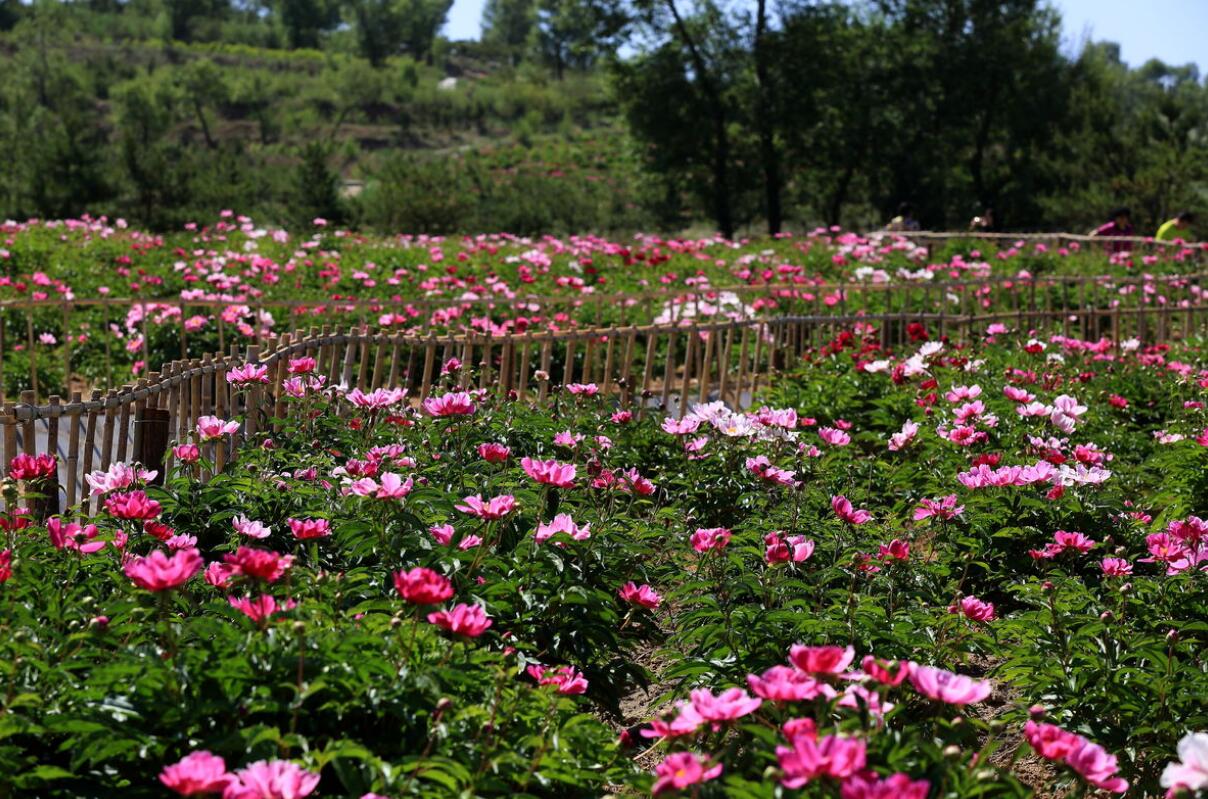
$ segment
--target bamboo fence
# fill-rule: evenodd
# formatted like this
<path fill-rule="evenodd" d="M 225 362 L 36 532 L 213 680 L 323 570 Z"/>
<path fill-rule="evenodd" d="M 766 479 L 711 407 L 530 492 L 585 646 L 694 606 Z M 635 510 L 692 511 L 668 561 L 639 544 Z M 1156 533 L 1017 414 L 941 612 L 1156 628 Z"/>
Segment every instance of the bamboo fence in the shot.
<path fill-rule="evenodd" d="M 195 441 L 195 426 L 202 416 L 242 420 L 238 433 L 200 446 L 216 472 L 222 470 L 243 443 L 272 428 L 290 411 L 282 385 L 292 358 L 312 357 L 328 388 L 353 389 L 406 388 L 414 404 L 446 388 L 479 389 L 506 400 L 542 405 L 566 400 L 560 386 L 594 383 L 606 401 L 616 407 L 683 416 L 690 404 L 718 400 L 733 408 L 749 407 L 758 393 L 844 331 L 860 324 L 880 335 L 882 345 L 892 350 L 910 346 L 913 323 L 958 342 L 982 338 L 989 324 L 1094 339 L 1107 336 L 1117 345 L 1132 336 L 1145 341 L 1181 340 L 1203 335 L 1208 329 L 1208 302 L 1183 306 L 1091 307 L 968 314 L 905 312 L 781 316 L 770 318 L 530 332 L 495 337 L 460 333 L 372 331 L 365 327 L 312 329 L 198 359 L 174 361 L 133 384 L 105 392 L 94 390 L 86 401 L 79 392 L 38 405 L 31 389 L 23 392 L 21 402 L 4 404 L 0 422 L 4 465 L 19 453 L 52 452 L 59 458 L 58 493 L 40 505 L 43 515 L 67 506 L 85 517 L 97 512 L 96 499 L 88 497 L 85 475 L 118 462 L 137 462 L 162 474 L 172 463 L 171 444 Z M 225 379 L 230 370 L 249 363 L 267 367 L 269 382 L 238 390 Z M 462 365 L 442 378 L 442 366 L 454 358 Z M 352 407 L 339 402 L 341 413 Z"/>
<path fill-rule="evenodd" d="M 461 298 L 427 298 L 399 302 L 380 300 L 304 301 L 265 300 L 243 303 L 209 300 L 97 298 L 67 301 L 0 300 L 0 402 L 32 390 L 35 402 L 95 386 L 111 391 L 117 374 L 129 374 L 130 359 L 137 356 L 145 369 L 163 373 L 166 362 L 204 356 L 206 352 L 227 352 L 232 344 L 261 344 L 266 337 L 260 324 L 253 324 L 250 336 L 239 333 L 234 325 L 224 321 L 222 311 L 233 305 L 245 305 L 256 320 L 267 312 L 285 316 L 272 329 L 298 338 L 314 321 L 365 328 L 378 325 L 385 314 L 408 322 L 396 327 L 403 333 L 425 335 L 435 329 L 449 330 L 449 325 L 434 325 L 434 314 L 456 306 L 464 319 L 478 310 L 506 319 L 539 314 L 547 320 L 562 312 L 571 316 L 574 324 L 594 328 L 709 321 L 733 315 L 756 318 L 797 315 L 842 317 L 858 313 L 904 314 L 915 312 L 964 317 L 982 310 L 1013 314 L 1052 313 L 1069 309 L 1136 307 L 1151 305 L 1193 306 L 1207 301 L 1208 273 L 1106 276 L 1054 275 L 963 280 L 777 284 L 654 290 L 642 293 L 590 293 L 573 295 Z M 130 334 L 139 346 L 130 354 L 107 328 L 133 311 L 137 322 Z M 191 334 L 183 322 L 199 310 L 213 315 L 214 326 L 205 334 Z M 55 338 L 55 348 L 43 350 L 39 340 L 44 334 Z M 8 362 L 19 346 L 26 356 Z M 81 333 L 90 334 L 86 344 L 76 342 Z"/>

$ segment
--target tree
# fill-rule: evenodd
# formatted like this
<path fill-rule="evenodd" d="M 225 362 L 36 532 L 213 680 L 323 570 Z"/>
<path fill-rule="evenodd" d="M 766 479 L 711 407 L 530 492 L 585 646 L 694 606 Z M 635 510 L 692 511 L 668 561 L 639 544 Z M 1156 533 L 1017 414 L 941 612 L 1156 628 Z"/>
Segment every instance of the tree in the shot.
<path fill-rule="evenodd" d="M 320 48 L 323 34 L 335 28 L 340 23 L 339 4 L 333 0 L 279 0 L 277 12 L 286 31 L 288 44 L 292 48 Z"/>
<path fill-rule="evenodd" d="M 536 0 L 487 0 L 484 7 L 482 25 L 482 43 L 498 48 L 506 54 L 513 65 L 519 64 L 530 45 L 536 26 L 537 11 Z"/>
<path fill-rule="evenodd" d="M 537 0 L 536 13 L 536 41 L 538 51 L 543 61 L 553 69 L 558 80 L 562 79 L 567 68 L 583 69 L 593 65 L 602 54 L 615 52 L 616 45 L 629 23 L 628 16 L 616 0 Z"/>

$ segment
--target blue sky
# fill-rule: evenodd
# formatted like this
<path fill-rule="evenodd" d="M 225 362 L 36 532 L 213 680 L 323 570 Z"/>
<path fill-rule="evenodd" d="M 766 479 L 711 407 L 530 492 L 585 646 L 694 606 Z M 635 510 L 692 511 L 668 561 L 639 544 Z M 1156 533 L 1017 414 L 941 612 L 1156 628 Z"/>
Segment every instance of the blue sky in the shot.
<path fill-rule="evenodd" d="M 1115 41 L 1121 45 L 1123 59 L 1135 67 L 1154 57 L 1178 65 L 1195 61 L 1203 71 L 1208 69 L 1208 0 L 1055 0 L 1054 4 L 1063 14 L 1067 52 L 1076 53 L 1084 38 Z M 452 39 L 472 39 L 479 37 L 481 14 L 485 0 L 454 0 L 445 32 Z"/>

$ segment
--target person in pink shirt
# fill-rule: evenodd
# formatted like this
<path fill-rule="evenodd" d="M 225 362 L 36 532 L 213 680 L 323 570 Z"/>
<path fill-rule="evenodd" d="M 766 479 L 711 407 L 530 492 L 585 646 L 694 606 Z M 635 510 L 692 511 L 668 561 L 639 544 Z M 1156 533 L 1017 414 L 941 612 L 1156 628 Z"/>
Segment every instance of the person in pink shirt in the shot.
<path fill-rule="evenodd" d="M 1108 222 L 1091 231 L 1089 235 L 1097 237 L 1129 237 L 1134 235 L 1135 230 L 1131 222 L 1131 212 L 1126 206 L 1114 210 L 1110 213 Z M 1128 251 L 1132 248 L 1128 242 L 1114 241 L 1107 244 L 1107 248 L 1112 252 Z"/>

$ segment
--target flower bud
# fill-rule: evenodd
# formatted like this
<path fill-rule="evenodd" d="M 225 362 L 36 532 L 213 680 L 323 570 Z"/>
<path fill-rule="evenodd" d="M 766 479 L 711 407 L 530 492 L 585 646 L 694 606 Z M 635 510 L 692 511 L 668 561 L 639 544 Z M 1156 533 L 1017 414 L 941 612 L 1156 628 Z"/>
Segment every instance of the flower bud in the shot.
<path fill-rule="evenodd" d="M 1100 620 L 1104 622 L 1109 622 L 1114 619 L 1114 615 L 1111 610 L 1107 610 L 1099 615 Z"/>
<path fill-rule="evenodd" d="M 942 753 L 945 758 L 952 759 L 960 758 L 961 753 L 961 749 L 958 745 L 950 744 L 943 749 Z"/>

